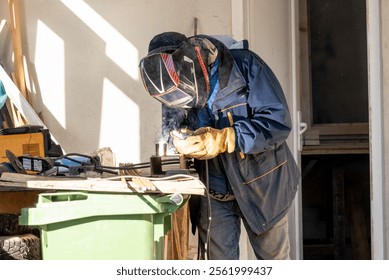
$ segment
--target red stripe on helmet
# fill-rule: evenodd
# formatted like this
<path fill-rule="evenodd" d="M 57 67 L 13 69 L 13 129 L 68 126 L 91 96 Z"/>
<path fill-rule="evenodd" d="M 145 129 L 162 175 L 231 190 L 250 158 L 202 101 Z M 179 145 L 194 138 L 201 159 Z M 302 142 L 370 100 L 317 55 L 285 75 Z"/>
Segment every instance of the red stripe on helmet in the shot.
<path fill-rule="evenodd" d="M 170 54 L 167 54 L 161 53 L 161 56 L 163 60 L 167 70 L 168 70 L 169 74 L 176 85 L 178 85 L 179 81 L 179 77 L 175 69 L 172 57 Z"/>
<path fill-rule="evenodd" d="M 205 80 L 207 93 L 209 93 L 210 89 L 210 83 L 208 73 L 200 52 L 200 47 L 196 46 L 195 49 L 197 53 L 198 58 Z"/>

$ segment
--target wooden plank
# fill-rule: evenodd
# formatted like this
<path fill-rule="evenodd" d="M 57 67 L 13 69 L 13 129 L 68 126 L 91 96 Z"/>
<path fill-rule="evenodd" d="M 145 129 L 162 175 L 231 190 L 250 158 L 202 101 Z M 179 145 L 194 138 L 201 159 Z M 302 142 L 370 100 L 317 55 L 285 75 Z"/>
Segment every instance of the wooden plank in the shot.
<path fill-rule="evenodd" d="M 13 46 L 14 54 L 14 64 L 16 75 L 18 85 L 21 92 L 24 98 L 31 104 L 27 92 L 25 81 L 25 75 L 23 61 L 23 56 L 21 39 L 20 24 L 19 4 L 19 0 L 8 0 L 9 5 L 10 27 Z"/>
<path fill-rule="evenodd" d="M 13 173 L 9 172 L 5 172 L 0 176 L 0 180 L 5 181 L 19 183 L 24 182 L 37 180 L 40 181 L 47 180 L 51 181 L 56 180 L 81 180 L 80 177 L 66 177 L 66 178 L 59 176 L 46 176 L 27 174 Z"/>
<path fill-rule="evenodd" d="M 134 177 L 132 180 L 135 185 L 145 191 L 155 191 L 156 189 L 155 185 L 149 180 L 139 177 Z"/>
<path fill-rule="evenodd" d="M 313 146 L 304 146 L 302 152 L 303 155 L 319 155 L 324 154 L 322 155 L 329 154 L 368 154 L 369 152 L 369 147 L 368 143 L 338 143 L 334 144 L 325 144 Z"/>
<path fill-rule="evenodd" d="M 168 233 L 165 240 L 166 244 L 165 248 L 166 252 L 165 259 L 170 260 L 184 260 L 188 259 L 189 235 L 189 208 L 187 203 L 181 207 L 176 211 L 172 215 L 172 229 Z"/>
<path fill-rule="evenodd" d="M 314 130 L 318 131 L 318 134 L 321 135 L 359 135 L 368 134 L 369 128 L 369 124 L 367 123 L 345 123 L 341 124 L 337 123 L 338 124 L 316 124 L 312 126 L 312 130 Z M 307 131 L 308 137 L 311 131 Z"/>
<path fill-rule="evenodd" d="M 173 179 L 158 179 L 135 176 L 120 176 L 109 179 L 58 179 L 61 177 L 49 177 L 8 173 L 2 173 L 0 185 L 9 186 L 16 188 L 54 190 L 75 190 L 101 192 L 121 192 L 126 193 L 130 192 L 145 193 L 176 193 L 187 194 L 204 195 L 205 191 L 205 187 L 200 180 L 191 176 L 171 176 Z"/>
<path fill-rule="evenodd" d="M 125 182 L 121 181 L 105 180 L 81 180 L 79 181 L 75 180 L 67 181 L 27 181 L 27 188 L 40 189 L 67 190 L 82 190 L 87 191 L 110 192 L 121 192 L 128 193 L 126 192 L 151 193 L 174 193 L 204 195 L 204 188 L 199 185 L 198 182 L 193 181 L 189 182 L 181 181 L 180 182 L 172 181 L 167 182 L 163 181 L 159 182 L 153 181 L 155 188 L 151 189 L 147 188 L 143 185 L 139 185 L 135 182 L 129 181 Z"/>
<path fill-rule="evenodd" d="M 16 182 L 0 181 L 0 191 L 10 190 L 15 189 L 13 190 L 18 190 L 20 188 L 25 188 L 27 187 L 27 183 L 25 182 Z"/>
<path fill-rule="evenodd" d="M 15 107 L 10 100 L 10 98 L 7 98 L 6 103 L 6 105 L 5 103 L 8 112 L 10 116 L 11 121 L 9 125 L 12 127 L 16 127 L 18 125 L 16 125 L 18 121 L 16 112 Z"/>

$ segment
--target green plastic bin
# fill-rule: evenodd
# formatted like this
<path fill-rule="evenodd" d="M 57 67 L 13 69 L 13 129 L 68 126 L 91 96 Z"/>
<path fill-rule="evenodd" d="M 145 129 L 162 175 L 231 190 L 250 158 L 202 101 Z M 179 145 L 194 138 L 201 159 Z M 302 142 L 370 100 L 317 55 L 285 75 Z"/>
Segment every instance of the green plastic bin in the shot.
<path fill-rule="evenodd" d="M 171 227 L 171 214 L 178 209 L 183 202 L 181 194 L 166 195 L 116 194 L 77 192 L 40 193 L 35 207 L 22 209 L 18 224 L 39 227 L 41 237 L 42 259 L 47 260 L 96 260 L 100 259 L 111 260 L 154 260 L 163 259 L 164 243 L 164 236 Z"/>

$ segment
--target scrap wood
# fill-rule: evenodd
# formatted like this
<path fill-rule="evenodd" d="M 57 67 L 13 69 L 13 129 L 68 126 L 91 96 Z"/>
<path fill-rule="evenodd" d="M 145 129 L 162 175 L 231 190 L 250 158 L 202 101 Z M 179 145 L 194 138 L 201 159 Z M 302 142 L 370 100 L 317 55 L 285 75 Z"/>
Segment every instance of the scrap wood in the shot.
<path fill-rule="evenodd" d="M 61 177 L 41 176 L 28 174 L 24 174 L 7 172 L 3 172 L 0 177 L 0 191 L 16 191 L 14 190 L 21 191 L 26 190 L 27 187 L 27 181 L 36 180 L 61 180 Z M 70 176 L 69 180 L 73 179 Z"/>
<path fill-rule="evenodd" d="M 131 168 L 133 167 L 133 164 L 131 163 L 119 163 L 119 167 L 132 167 L 129 169 L 119 169 L 119 175 L 126 175 L 141 176 L 141 172 L 139 170 Z"/>
<path fill-rule="evenodd" d="M 184 177 L 176 176 L 171 179 L 151 178 L 132 176 L 122 176 L 100 179 L 84 179 L 74 178 L 68 179 L 63 177 L 31 175 L 11 173 L 4 172 L 0 179 L 0 186 L 24 189 L 59 190 L 75 190 L 84 191 L 105 192 L 128 193 L 164 193 L 168 194 L 175 193 L 200 195 L 204 195 L 205 191 L 205 186 L 197 178 L 188 176 Z M 121 180 L 124 178 L 128 180 Z"/>
<path fill-rule="evenodd" d="M 0 109 L 3 121 L 3 128 L 7 128 L 14 127 L 13 116 L 12 116 L 10 111 L 9 108 L 8 110 L 10 102 L 8 97 L 7 99 L 3 107 L 3 108 Z"/>
<path fill-rule="evenodd" d="M 18 183 L 26 183 L 27 181 L 40 180 L 38 181 L 47 180 L 64 180 L 64 177 L 56 176 L 46 176 L 29 174 L 25 174 L 8 172 L 3 172 L 1 176 L 0 177 L 0 181 L 4 181 Z M 66 180 L 80 180 L 80 177 L 66 177 Z"/>
<path fill-rule="evenodd" d="M 9 5 L 10 27 L 13 47 L 14 53 L 14 68 L 15 66 L 17 84 L 24 98 L 31 104 L 30 97 L 27 92 L 25 80 L 25 74 L 23 62 L 23 57 L 21 37 L 20 22 L 21 22 L 20 18 L 19 7 L 19 0 L 8 0 Z"/>
<path fill-rule="evenodd" d="M 149 180 L 139 177 L 134 177 L 132 180 L 132 182 L 138 186 L 139 188 L 143 188 L 145 190 L 151 191 L 155 191 L 156 189 L 155 185 Z"/>
<path fill-rule="evenodd" d="M 0 181 L 0 190 L 1 192 L 8 191 L 14 191 L 19 189 L 20 188 L 26 188 L 28 184 L 24 183 L 6 182 Z"/>

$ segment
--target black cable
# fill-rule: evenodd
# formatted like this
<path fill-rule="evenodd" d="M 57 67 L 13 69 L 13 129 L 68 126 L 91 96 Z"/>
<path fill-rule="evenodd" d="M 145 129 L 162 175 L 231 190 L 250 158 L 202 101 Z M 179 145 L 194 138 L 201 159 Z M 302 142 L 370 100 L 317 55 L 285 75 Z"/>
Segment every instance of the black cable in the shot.
<path fill-rule="evenodd" d="M 207 213 L 208 217 L 207 226 L 206 240 L 204 244 L 205 255 L 207 260 L 211 260 L 210 253 L 210 239 L 211 217 L 211 203 L 209 191 L 209 177 L 208 164 L 208 160 L 205 160 L 205 177 L 206 193 L 205 191 L 207 202 Z M 200 246 L 198 246 L 198 260 L 200 259 L 201 255 Z M 199 243 L 198 241 L 199 245 L 201 242 L 200 233 L 198 237 Z"/>
<path fill-rule="evenodd" d="M 124 170 L 135 169 L 149 168 L 150 167 L 150 163 L 137 163 L 139 164 L 134 164 L 124 165 L 119 167 L 109 166 L 102 166 L 100 165 L 99 167 L 110 169 Z M 163 165 L 169 165 L 178 164 L 180 163 L 179 160 L 162 160 L 161 163 Z"/>
<path fill-rule="evenodd" d="M 66 160 L 72 161 L 81 165 L 93 165 L 95 170 L 97 163 L 96 159 L 90 156 L 84 154 L 76 153 L 69 153 L 56 158 L 55 160 L 68 159 Z M 84 162 L 70 157 L 72 156 L 76 156 L 88 158 L 91 162 L 92 163 Z M 63 164 L 56 164 L 54 161 L 54 166 L 58 166 L 62 165 L 63 167 Z"/>
<path fill-rule="evenodd" d="M 96 160 L 92 157 L 88 155 L 77 153 L 69 153 L 64 155 L 63 155 L 56 158 L 56 160 L 62 159 L 65 158 L 72 161 L 81 163 L 85 163 L 86 162 L 82 162 L 77 160 L 73 158 L 69 158 L 72 156 L 77 156 L 89 158 L 91 161 L 95 161 Z"/>
<path fill-rule="evenodd" d="M 82 166 L 88 165 L 92 165 L 94 171 L 105 172 L 113 174 L 117 174 L 118 173 L 111 170 L 132 170 L 137 169 L 150 168 L 150 162 L 146 162 L 126 165 L 117 167 L 115 166 L 107 166 L 99 165 L 96 159 L 90 156 L 84 154 L 76 153 L 69 153 L 56 158 L 56 160 L 66 159 L 81 165 Z M 165 159 L 160 161 L 162 165 L 178 164 L 181 162 L 180 161 L 176 159 Z M 76 156 L 88 158 L 90 161 L 90 163 L 83 161 L 81 161 L 71 157 L 72 156 Z M 70 167 L 60 163 L 55 163 L 54 166 L 60 166 L 69 168 Z"/>
<path fill-rule="evenodd" d="M 211 259 L 210 254 L 210 237 L 211 219 L 211 204 L 209 192 L 209 175 L 208 164 L 208 160 L 205 160 L 206 170 L 206 191 L 207 205 L 208 219 L 207 228 L 207 232 L 206 243 L 207 241 L 206 251 L 207 259 L 209 260 Z"/>
<path fill-rule="evenodd" d="M 116 171 L 112 171 L 114 170 L 107 169 L 96 167 L 95 171 L 104 172 L 112 174 L 118 175 L 118 172 Z"/>

